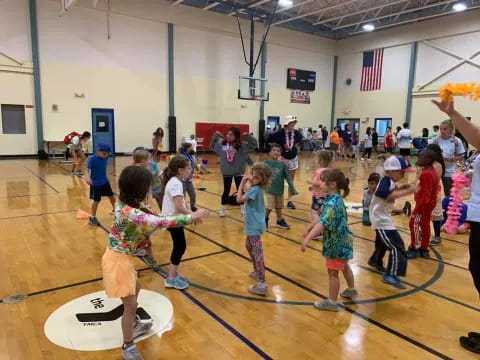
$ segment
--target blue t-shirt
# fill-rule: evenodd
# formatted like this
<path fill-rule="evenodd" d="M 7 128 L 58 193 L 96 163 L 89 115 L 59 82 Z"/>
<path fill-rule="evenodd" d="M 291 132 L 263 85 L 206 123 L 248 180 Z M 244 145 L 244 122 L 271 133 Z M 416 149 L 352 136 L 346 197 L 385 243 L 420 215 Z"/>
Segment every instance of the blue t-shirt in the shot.
<path fill-rule="evenodd" d="M 108 183 L 108 179 L 106 174 L 108 158 L 102 158 L 94 154 L 89 158 L 87 168 L 91 170 L 90 175 L 92 182 L 93 186 L 100 186 Z"/>
<path fill-rule="evenodd" d="M 245 203 L 245 232 L 247 236 L 255 235 L 259 235 L 263 234 L 266 230 L 265 215 L 265 207 L 264 202 L 263 189 L 258 185 L 257 185 L 250 188 L 245 195 L 249 198 Z"/>

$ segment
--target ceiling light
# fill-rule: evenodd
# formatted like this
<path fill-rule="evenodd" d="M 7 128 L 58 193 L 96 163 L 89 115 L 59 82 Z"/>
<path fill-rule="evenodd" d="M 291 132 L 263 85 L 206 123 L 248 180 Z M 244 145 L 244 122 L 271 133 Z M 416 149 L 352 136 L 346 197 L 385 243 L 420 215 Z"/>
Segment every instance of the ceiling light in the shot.
<path fill-rule="evenodd" d="M 453 8 L 453 10 L 458 12 L 465 11 L 467 9 L 467 5 L 461 2 L 459 3 L 454 4 L 452 8 Z"/>
<path fill-rule="evenodd" d="M 375 25 L 371 24 L 372 23 L 369 23 L 365 24 L 362 26 L 363 30 L 368 31 L 373 31 L 375 29 Z"/>
<path fill-rule="evenodd" d="M 293 5 L 293 1 L 291 0 L 279 0 L 278 4 L 283 7 L 291 7 Z"/>

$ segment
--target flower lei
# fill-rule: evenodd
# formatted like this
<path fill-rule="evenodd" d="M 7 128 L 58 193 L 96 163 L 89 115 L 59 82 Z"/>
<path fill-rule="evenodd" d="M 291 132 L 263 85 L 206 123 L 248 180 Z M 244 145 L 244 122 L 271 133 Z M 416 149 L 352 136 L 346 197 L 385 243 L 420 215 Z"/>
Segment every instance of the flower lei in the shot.
<path fill-rule="evenodd" d="M 234 160 L 236 155 L 237 150 L 231 144 L 227 142 L 226 147 L 226 156 L 227 160 L 229 163 L 233 163 Z"/>
<path fill-rule="evenodd" d="M 453 186 L 451 190 L 451 197 L 452 199 L 448 207 L 447 214 L 448 216 L 445 228 L 448 234 L 455 235 L 459 225 L 459 219 L 461 215 L 461 205 L 463 201 L 463 189 L 470 184 L 470 180 L 464 174 L 455 174 L 453 177 Z M 455 84 L 449 83 L 442 87 L 439 92 L 442 102 L 447 102 L 452 103 L 454 100 L 454 96 L 461 95 L 472 100 L 480 100 L 480 84 L 472 83 L 457 83 Z"/>
<path fill-rule="evenodd" d="M 294 131 L 290 132 L 286 132 L 285 130 L 286 142 L 285 141 L 286 150 L 290 150 L 293 148 L 294 144 Z"/>
<path fill-rule="evenodd" d="M 465 97 L 469 98 L 473 100 L 477 100 L 480 99 L 480 84 L 472 83 L 457 83 L 455 84 L 449 83 L 441 88 L 440 89 L 439 94 L 443 102 L 453 102 L 454 96 L 461 95 Z"/>
<path fill-rule="evenodd" d="M 461 205 L 463 202 L 463 192 L 464 188 L 470 184 L 470 180 L 466 176 L 462 174 L 454 174 L 452 180 L 453 178 L 453 186 L 450 192 L 451 200 L 448 206 L 447 213 L 448 216 L 446 221 L 445 228 L 447 233 L 451 235 L 455 235 L 457 231 L 459 224 L 459 220 L 461 216 Z"/>

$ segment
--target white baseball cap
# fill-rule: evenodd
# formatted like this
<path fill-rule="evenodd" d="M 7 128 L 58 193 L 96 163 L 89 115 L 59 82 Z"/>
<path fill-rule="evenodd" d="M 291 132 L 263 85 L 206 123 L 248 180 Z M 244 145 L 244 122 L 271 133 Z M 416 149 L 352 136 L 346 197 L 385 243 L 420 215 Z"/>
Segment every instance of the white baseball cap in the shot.
<path fill-rule="evenodd" d="M 286 115 L 284 121 L 284 125 L 286 126 L 293 122 L 297 123 L 298 121 L 296 116 L 290 115 Z"/>
<path fill-rule="evenodd" d="M 385 160 L 384 165 L 384 170 L 387 171 L 405 170 L 409 167 L 408 166 L 404 159 L 401 157 L 394 156 L 390 156 L 389 158 Z"/>

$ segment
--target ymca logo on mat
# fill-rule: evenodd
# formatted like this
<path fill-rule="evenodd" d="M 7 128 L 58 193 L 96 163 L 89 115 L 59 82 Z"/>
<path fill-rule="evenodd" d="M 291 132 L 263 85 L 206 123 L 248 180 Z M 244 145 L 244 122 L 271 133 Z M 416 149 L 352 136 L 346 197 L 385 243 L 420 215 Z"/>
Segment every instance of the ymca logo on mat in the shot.
<path fill-rule="evenodd" d="M 109 299 L 103 290 L 73 300 L 61 306 L 50 315 L 45 324 L 44 328 L 45 334 L 49 340 L 59 346 L 73 350 L 94 351 L 117 348 L 122 345 L 121 318 L 123 311 L 123 305 L 119 299 Z M 153 326 L 149 332 L 136 340 L 142 340 L 152 335 L 170 330 L 173 317 L 173 306 L 167 298 L 155 292 L 147 290 L 141 290 L 139 296 L 137 314 L 141 321 L 153 321 Z"/>

